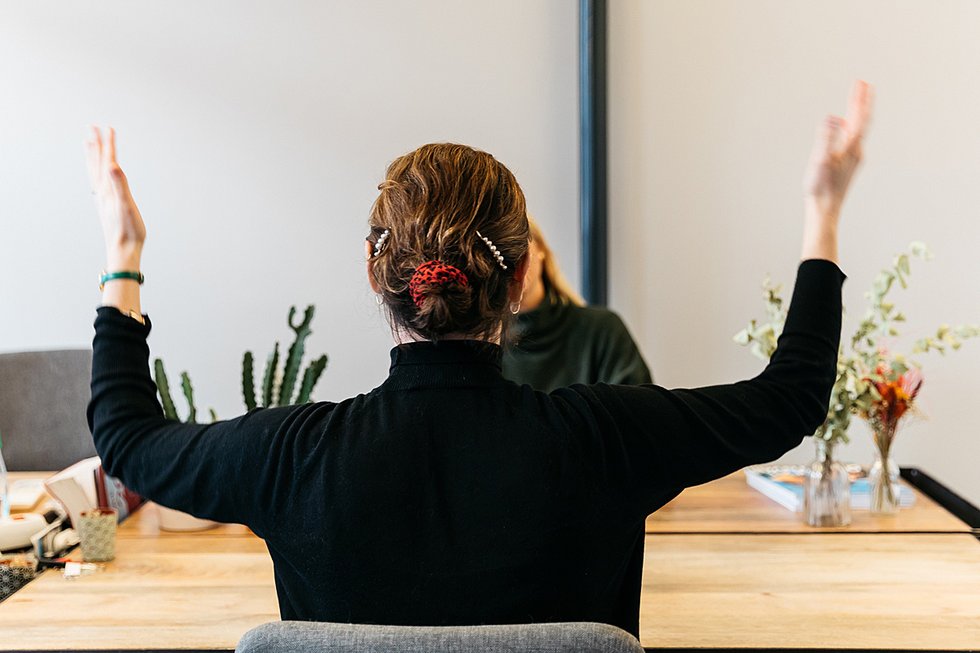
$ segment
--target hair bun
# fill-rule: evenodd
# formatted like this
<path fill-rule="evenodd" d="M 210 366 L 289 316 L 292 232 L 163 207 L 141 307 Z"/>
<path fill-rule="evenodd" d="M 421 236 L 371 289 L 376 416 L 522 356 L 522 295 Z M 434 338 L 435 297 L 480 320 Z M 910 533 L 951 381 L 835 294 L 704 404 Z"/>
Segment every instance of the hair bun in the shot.
<path fill-rule="evenodd" d="M 510 317 L 507 306 L 517 262 L 527 254 L 528 227 L 524 195 L 512 173 L 491 155 L 464 145 L 448 143 L 427 144 L 395 160 L 388 168 L 371 212 L 369 241 L 378 253 L 368 265 L 393 330 L 405 330 L 429 341 L 451 334 L 479 339 L 499 339 Z M 390 230 L 391 236 L 378 245 L 385 230 Z"/>
<path fill-rule="evenodd" d="M 417 315 L 412 321 L 414 326 L 427 332 L 446 333 L 458 331 L 461 326 L 460 318 L 468 315 L 472 305 L 473 291 L 464 274 L 460 273 L 461 277 L 440 276 L 437 280 L 418 283 L 410 290 L 412 299 L 418 310 Z"/>
<path fill-rule="evenodd" d="M 445 286 L 453 284 L 465 287 L 469 285 L 467 276 L 461 270 L 454 266 L 438 260 L 430 260 L 417 267 L 409 282 L 409 289 L 411 297 L 416 306 L 421 308 L 426 289 L 435 286 Z"/>

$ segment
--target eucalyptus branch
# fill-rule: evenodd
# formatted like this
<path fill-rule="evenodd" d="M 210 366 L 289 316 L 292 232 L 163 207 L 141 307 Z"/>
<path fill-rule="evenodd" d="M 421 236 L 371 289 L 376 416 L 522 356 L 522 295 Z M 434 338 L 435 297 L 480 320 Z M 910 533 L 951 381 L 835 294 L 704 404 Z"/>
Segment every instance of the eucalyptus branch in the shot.
<path fill-rule="evenodd" d="M 891 265 L 879 272 L 866 296 L 869 306 L 850 340 L 850 354 L 845 353 L 843 343 L 838 356 L 837 375 L 832 391 L 826 419 L 813 435 L 829 442 L 848 442 L 847 432 L 854 414 L 868 415 L 882 399 L 875 382 L 894 382 L 916 365 L 899 353 L 889 353 L 882 348 L 881 339 L 899 336 L 898 325 L 907 319 L 887 297 L 896 285 L 904 289 L 908 287 L 912 259 L 930 260 L 933 256 L 924 243 L 912 242 L 906 251 L 896 256 Z M 750 347 L 753 354 L 764 360 L 771 358 L 785 323 L 786 309 L 780 294 L 781 286 L 775 285 L 767 278 L 763 284 L 763 295 L 768 321 L 764 322 L 750 321 L 749 325 L 733 337 L 736 343 Z M 915 342 L 912 353 L 945 352 L 960 349 L 964 340 L 980 336 L 980 324 L 954 326 L 941 325 L 935 333 Z"/>
<path fill-rule="evenodd" d="M 937 351 L 944 356 L 947 348 L 957 350 L 961 347 L 964 340 L 980 336 L 980 325 L 960 325 L 953 327 L 944 324 L 939 327 L 934 336 L 930 336 L 917 340 L 913 347 L 913 353 L 928 353 L 932 351 Z"/>
<path fill-rule="evenodd" d="M 912 257 L 928 260 L 932 258 L 932 254 L 923 243 L 914 242 L 909 246 L 908 252 L 897 255 L 891 266 L 880 271 L 873 282 L 872 287 L 865 295 L 869 302 L 869 306 L 862 321 L 852 337 L 851 344 L 852 349 L 861 356 L 869 367 L 875 368 L 879 337 L 894 337 L 900 334 L 895 324 L 906 321 L 905 314 L 895 311 L 895 305 L 886 299 L 896 282 L 904 289 L 908 287 L 907 279 L 911 272 L 910 261 Z"/>
<path fill-rule="evenodd" d="M 760 323 L 755 320 L 751 320 L 746 328 L 736 334 L 733 338 L 735 342 L 741 345 L 750 347 L 753 354 L 764 361 L 768 361 L 776 350 L 778 339 L 782 332 L 786 317 L 786 309 L 781 295 L 782 285 L 772 285 L 770 278 L 765 278 L 762 287 L 762 295 L 769 321 Z"/>

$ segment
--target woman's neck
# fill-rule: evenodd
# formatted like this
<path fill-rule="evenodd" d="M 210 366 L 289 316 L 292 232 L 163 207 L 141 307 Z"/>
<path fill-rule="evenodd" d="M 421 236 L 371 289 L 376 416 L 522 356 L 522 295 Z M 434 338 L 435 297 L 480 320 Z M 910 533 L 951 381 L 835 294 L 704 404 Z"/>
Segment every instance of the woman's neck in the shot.
<path fill-rule="evenodd" d="M 472 334 L 453 333 L 440 336 L 438 340 L 471 340 L 482 341 L 498 345 L 500 344 L 500 330 L 499 328 L 489 337 L 472 335 Z M 432 340 L 423 337 L 406 330 L 400 329 L 394 329 L 392 332 L 393 339 L 396 345 L 400 345 L 421 342 L 431 342 Z"/>
<path fill-rule="evenodd" d="M 536 283 L 532 284 L 525 290 L 521 304 L 520 313 L 525 313 L 537 309 L 543 302 L 547 294 L 545 284 L 540 280 Z"/>

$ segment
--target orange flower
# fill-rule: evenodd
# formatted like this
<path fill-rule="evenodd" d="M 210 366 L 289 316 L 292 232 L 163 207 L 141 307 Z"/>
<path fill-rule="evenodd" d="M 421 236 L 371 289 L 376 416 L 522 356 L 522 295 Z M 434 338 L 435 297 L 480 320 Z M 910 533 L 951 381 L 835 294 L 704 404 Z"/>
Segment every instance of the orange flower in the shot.
<path fill-rule="evenodd" d="M 923 382 L 922 372 L 915 368 L 911 368 L 894 380 L 889 380 L 890 368 L 883 364 L 876 371 L 880 380 L 872 381 L 881 398 L 872 405 L 865 417 L 889 429 L 893 429 L 905 413 L 911 408 Z"/>

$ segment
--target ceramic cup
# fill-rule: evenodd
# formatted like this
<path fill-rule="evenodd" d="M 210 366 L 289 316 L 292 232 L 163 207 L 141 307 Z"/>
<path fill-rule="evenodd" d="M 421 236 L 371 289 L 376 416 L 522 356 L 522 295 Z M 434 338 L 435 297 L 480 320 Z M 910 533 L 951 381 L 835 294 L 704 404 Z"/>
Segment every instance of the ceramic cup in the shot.
<path fill-rule="evenodd" d="M 83 560 L 87 562 L 102 562 L 114 560 L 115 555 L 116 534 L 117 522 L 117 510 L 108 508 L 103 508 L 82 512 L 78 529 Z"/>

